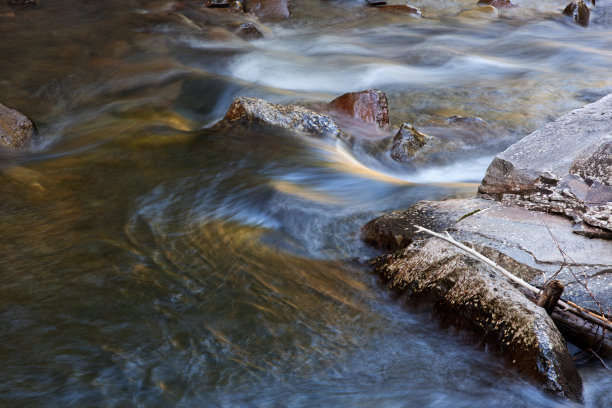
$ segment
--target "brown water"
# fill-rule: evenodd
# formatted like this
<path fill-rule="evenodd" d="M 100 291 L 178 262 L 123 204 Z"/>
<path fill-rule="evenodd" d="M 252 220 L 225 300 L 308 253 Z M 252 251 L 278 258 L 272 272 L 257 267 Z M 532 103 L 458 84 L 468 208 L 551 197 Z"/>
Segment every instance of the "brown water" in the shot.
<path fill-rule="evenodd" d="M 549 397 L 505 368 L 494 354 L 478 349 L 470 340 L 396 304 L 361 262 L 375 254 L 358 240 L 360 226 L 383 211 L 405 207 L 418 200 L 472 196 L 492 156 L 517 139 L 567 111 L 612 91 L 612 5 L 602 0 L 592 12 L 592 26 L 583 30 L 558 14 L 565 4 L 552 1 L 526 1 L 495 19 L 457 15 L 474 7 L 471 1 L 415 2 L 427 18 L 419 19 L 367 10 L 357 1 L 292 0 L 293 19 L 269 26 L 264 39 L 246 42 L 232 34 L 237 18 L 193 7 L 169 14 L 167 1 L 41 1 L 36 9 L 0 9 L 0 101 L 31 116 L 41 132 L 32 153 L 0 153 L 0 407 L 240 406 L 261 407 L 361 406 L 366 407 L 563 407 L 572 405 Z M 221 118 L 235 95 L 258 96 L 277 103 L 311 103 L 328 101 L 341 93 L 376 87 L 389 95 L 393 126 L 407 120 L 455 146 L 455 150 L 417 168 L 394 164 L 384 152 L 374 151 L 360 139 L 352 148 L 331 140 L 313 140 L 290 132 L 259 128 L 225 131 L 207 128 Z M 611 374 L 592 361 L 580 365 L 585 382 L 586 407 L 610 407 Z M 444 118 L 454 115 L 482 117 L 488 124 L 484 130 L 449 127 Z"/>

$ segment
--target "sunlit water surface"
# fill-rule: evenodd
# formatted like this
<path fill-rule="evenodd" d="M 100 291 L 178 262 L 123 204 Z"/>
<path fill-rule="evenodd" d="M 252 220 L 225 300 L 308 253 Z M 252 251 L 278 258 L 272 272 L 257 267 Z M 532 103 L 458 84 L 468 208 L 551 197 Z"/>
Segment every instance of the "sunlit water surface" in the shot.
<path fill-rule="evenodd" d="M 495 354 L 479 348 L 466 335 L 442 328 L 427 315 L 404 309 L 372 276 L 363 262 L 376 253 L 359 242 L 359 230 L 371 217 L 422 200 L 472 196 L 492 156 L 539 126 L 612 90 L 612 3 L 601 0 L 592 12 L 592 25 L 585 30 L 559 14 L 565 4 L 557 1 L 517 1 L 520 7 L 502 11 L 500 18 L 459 14 L 476 8 L 472 1 L 416 1 L 425 19 L 370 10 L 357 1 L 292 0 L 292 20 L 264 26 L 265 38 L 247 42 L 232 33 L 241 18 L 188 5 L 179 12 L 168 12 L 171 2 L 131 1 L 80 2 L 66 1 L 42 2 L 36 9 L 0 9 L 0 101 L 31 116 L 40 132 L 32 153 L 0 153 L 0 405 L 10 407 L 70 406 L 373 407 L 566 407 L 572 404 L 548 396 L 504 367 Z M 392 130 L 373 139 L 357 134 L 353 145 L 269 128 L 212 129 L 236 95 L 258 96 L 277 103 L 321 104 L 340 94 L 367 88 L 381 88 L 389 97 Z M 381 144 L 405 120 L 454 147 L 415 167 L 393 162 Z M 587 407 L 610 407 L 611 375 L 595 360 L 581 364 Z M 476 129 L 451 127 L 445 118 L 455 115 L 483 118 L 487 126 Z"/>

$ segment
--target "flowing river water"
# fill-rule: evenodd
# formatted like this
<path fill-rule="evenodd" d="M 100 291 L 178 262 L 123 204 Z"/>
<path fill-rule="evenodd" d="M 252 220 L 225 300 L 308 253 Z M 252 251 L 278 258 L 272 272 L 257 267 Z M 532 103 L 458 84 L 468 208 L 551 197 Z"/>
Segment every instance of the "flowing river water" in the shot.
<path fill-rule="evenodd" d="M 30 153 L 0 152 L 0 407 L 494 407 L 566 407 L 572 404 L 547 395 L 504 366 L 494 354 L 480 348 L 467 336 L 442 327 L 425 314 L 405 309 L 380 285 L 363 261 L 377 254 L 359 241 L 360 226 L 382 212 L 406 207 L 418 200 L 473 196 L 491 158 L 506 146 L 558 116 L 612 91 L 612 2 L 601 0 L 592 10 L 590 28 L 581 28 L 559 13 L 566 4 L 558 0 L 516 0 L 520 7 L 502 10 L 500 18 L 468 11 L 476 7 L 473 0 L 415 0 L 425 18 L 370 10 L 357 0 L 292 0 L 292 19 L 267 25 L 264 39 L 244 40 L 231 33 L 232 16 L 186 4 L 182 13 L 168 12 L 170 2 L 41 0 L 37 8 L 0 8 L 0 101 L 32 117 L 40 134 Z M 236 95 L 258 96 L 275 103 L 324 103 L 343 93 L 376 87 L 388 94 L 392 126 L 408 121 L 455 146 L 452 152 L 413 168 L 392 163 L 387 154 L 271 128 L 212 129 Z M 596 361 L 581 362 L 586 407 L 612 407 L 612 376 Z M 482 117 L 485 130 L 448 127 L 447 116 Z"/>

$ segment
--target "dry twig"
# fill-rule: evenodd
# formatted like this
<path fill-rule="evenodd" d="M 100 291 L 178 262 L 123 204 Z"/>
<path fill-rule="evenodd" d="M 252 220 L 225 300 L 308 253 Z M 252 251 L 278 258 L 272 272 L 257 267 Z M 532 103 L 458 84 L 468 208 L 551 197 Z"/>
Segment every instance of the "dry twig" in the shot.
<path fill-rule="evenodd" d="M 417 225 L 414 225 L 418 232 L 424 232 L 437 238 L 444 240 L 468 253 L 471 256 L 485 263 L 500 272 L 510 280 L 527 289 L 537 295 L 541 290 L 513 274 L 483 255 L 452 238 L 448 232 L 443 235 Z M 558 305 L 564 309 L 568 310 L 584 319 L 605 329 L 612 330 L 612 322 L 604 316 L 596 314 L 571 302 L 566 302 L 559 300 Z"/>

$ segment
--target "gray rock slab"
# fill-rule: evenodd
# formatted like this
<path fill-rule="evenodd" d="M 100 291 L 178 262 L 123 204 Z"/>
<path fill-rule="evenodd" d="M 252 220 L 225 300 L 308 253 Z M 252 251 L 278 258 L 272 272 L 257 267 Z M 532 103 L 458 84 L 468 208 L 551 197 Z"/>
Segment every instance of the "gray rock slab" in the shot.
<path fill-rule="evenodd" d="M 540 286 L 549 278 L 554 275 L 567 286 L 563 297 L 597 311 L 599 307 L 592 298 L 591 294 L 607 309 L 612 307 L 612 240 L 589 238 L 572 232 L 572 222 L 564 217 L 538 212 L 533 212 L 521 207 L 509 207 L 495 201 L 476 198 L 448 200 L 439 202 L 422 201 L 406 210 L 391 212 L 371 221 L 362 229 L 362 239 L 373 246 L 393 252 L 427 235 L 415 235 L 414 223 L 439 232 L 447 230 L 458 240 L 473 246 L 483 254 L 532 284 Z M 582 285 L 587 282 L 588 292 Z"/>
<path fill-rule="evenodd" d="M 540 174 L 546 172 L 559 179 L 569 172 L 572 165 L 581 152 L 593 145 L 598 145 L 600 140 L 610 135 L 612 131 L 612 95 L 608 95 L 600 100 L 569 113 L 520 140 L 498 155 L 488 169 L 479 191 L 485 194 L 498 194 L 502 192 L 514 192 L 531 191 Z"/>

